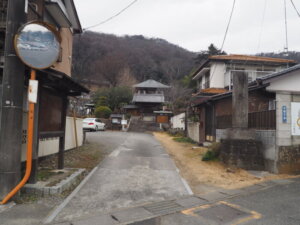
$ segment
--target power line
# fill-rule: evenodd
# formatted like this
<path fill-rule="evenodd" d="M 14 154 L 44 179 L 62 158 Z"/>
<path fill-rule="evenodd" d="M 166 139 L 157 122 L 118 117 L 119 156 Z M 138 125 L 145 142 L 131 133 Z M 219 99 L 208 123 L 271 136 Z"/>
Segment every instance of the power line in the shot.
<path fill-rule="evenodd" d="M 114 15 L 94 25 L 84 28 L 83 30 L 87 30 L 93 28 L 104 24 L 108 22 L 121 14 L 137 2 L 139 0 L 135 0 L 133 1 L 128 5 L 124 8 Z"/>
<path fill-rule="evenodd" d="M 233 0 L 233 4 L 232 6 L 230 15 L 227 25 L 224 36 L 221 47 L 220 52 L 224 51 L 223 50 L 223 49 L 227 36 L 231 22 L 233 14 L 235 8 L 236 0 Z M 212 79 L 214 75 L 216 68 L 215 66 L 212 73 L 212 74 L 209 80 L 211 82 Z"/>
<path fill-rule="evenodd" d="M 222 52 L 224 45 L 227 35 L 231 22 L 232 16 L 234 11 L 236 0 L 233 0 L 233 3 L 231 11 L 230 16 L 226 29 L 223 40 L 221 47 L 221 52 Z"/>
<path fill-rule="evenodd" d="M 294 0 L 290 0 L 293 6 L 293 7 L 300 18 L 300 14 L 296 7 L 296 6 L 293 1 Z"/>

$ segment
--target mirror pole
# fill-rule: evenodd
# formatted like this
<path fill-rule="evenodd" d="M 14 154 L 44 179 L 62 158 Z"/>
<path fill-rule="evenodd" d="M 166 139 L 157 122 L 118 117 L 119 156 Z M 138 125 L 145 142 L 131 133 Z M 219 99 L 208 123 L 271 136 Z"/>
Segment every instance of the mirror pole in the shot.
<path fill-rule="evenodd" d="M 29 101 L 28 121 L 27 132 L 27 143 L 26 164 L 26 169 L 25 174 L 23 178 L 17 186 L 4 198 L 0 204 L 5 204 L 25 185 L 29 178 L 31 173 L 32 165 L 32 151 L 33 147 L 34 123 L 34 110 L 35 106 L 33 102 Z M 31 69 L 30 81 L 35 81 L 36 79 L 36 71 L 33 69 Z M 28 90 L 28 94 L 29 94 L 33 91 L 31 86 L 29 84 Z"/>

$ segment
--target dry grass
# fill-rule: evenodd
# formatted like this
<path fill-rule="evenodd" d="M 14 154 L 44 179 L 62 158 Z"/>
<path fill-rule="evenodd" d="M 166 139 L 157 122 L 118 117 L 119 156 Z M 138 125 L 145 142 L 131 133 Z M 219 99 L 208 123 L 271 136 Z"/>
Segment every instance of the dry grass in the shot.
<path fill-rule="evenodd" d="M 220 162 L 216 161 L 202 161 L 202 156 L 206 153 L 207 149 L 203 147 L 196 147 L 195 145 L 187 143 L 179 143 L 174 141 L 172 137 L 165 133 L 159 132 L 155 132 L 154 135 L 162 144 L 168 152 L 173 158 L 177 166 L 180 170 L 181 175 L 187 180 L 193 190 L 194 194 L 200 194 L 203 190 L 202 186 L 231 189 L 239 188 L 252 185 L 266 180 L 277 179 L 292 177 L 293 176 L 281 175 L 270 175 L 263 178 L 259 178 L 252 175 L 246 171 L 241 169 L 233 168 L 229 168 L 224 165 Z"/>

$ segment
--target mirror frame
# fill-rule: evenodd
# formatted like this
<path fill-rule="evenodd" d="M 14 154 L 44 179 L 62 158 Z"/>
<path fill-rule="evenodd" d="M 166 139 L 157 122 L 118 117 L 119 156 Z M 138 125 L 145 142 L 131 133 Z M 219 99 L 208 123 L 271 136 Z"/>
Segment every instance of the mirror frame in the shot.
<path fill-rule="evenodd" d="M 55 26 L 52 25 L 52 24 L 42 21 L 32 21 L 22 25 L 18 30 L 14 37 L 14 48 L 17 55 L 20 60 L 27 66 L 33 69 L 39 70 L 44 69 L 50 68 L 52 66 L 58 61 L 59 55 L 57 56 L 49 66 L 41 68 L 34 67 L 32 66 L 27 64 L 22 58 L 19 53 L 19 51 L 17 47 L 17 41 L 22 31 L 27 25 L 36 24 L 44 27 L 51 31 L 53 33 L 59 44 L 61 47 L 61 42 L 62 40 L 59 31 L 56 30 Z"/>

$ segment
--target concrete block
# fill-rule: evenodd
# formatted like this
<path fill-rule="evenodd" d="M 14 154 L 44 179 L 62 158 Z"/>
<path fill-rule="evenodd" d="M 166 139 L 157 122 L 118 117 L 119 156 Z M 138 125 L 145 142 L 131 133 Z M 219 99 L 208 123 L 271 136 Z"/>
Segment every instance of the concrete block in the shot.
<path fill-rule="evenodd" d="M 54 195 L 59 193 L 59 188 L 55 187 L 51 187 L 49 193 L 51 194 L 49 195 Z"/>
<path fill-rule="evenodd" d="M 112 213 L 112 216 L 116 218 L 121 223 L 129 222 L 133 222 L 140 219 L 148 218 L 153 216 L 154 215 L 145 209 L 141 207 L 136 207 L 138 208 L 133 208 L 127 209 L 120 211 Z"/>
<path fill-rule="evenodd" d="M 44 187 L 43 190 L 43 196 L 49 196 L 50 194 L 50 187 Z"/>

